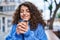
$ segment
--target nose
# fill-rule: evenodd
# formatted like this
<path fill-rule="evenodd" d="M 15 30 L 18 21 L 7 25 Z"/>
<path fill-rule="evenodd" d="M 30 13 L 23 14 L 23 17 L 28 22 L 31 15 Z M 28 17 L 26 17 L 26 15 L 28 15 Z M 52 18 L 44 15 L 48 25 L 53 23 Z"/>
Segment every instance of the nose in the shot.
<path fill-rule="evenodd" d="M 27 13 L 22 13 L 25 14 Z"/>
<path fill-rule="evenodd" d="M 25 14 L 26 14 L 26 12 L 22 13 Z"/>

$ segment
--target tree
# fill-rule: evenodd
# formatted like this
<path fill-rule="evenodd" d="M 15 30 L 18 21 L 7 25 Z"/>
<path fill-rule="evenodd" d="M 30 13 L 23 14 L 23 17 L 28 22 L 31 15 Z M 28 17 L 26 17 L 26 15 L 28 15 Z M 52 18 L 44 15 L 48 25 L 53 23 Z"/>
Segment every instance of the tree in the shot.
<path fill-rule="evenodd" d="M 60 12 L 58 15 L 58 18 L 60 18 Z"/>
<path fill-rule="evenodd" d="M 53 23 L 57 12 L 60 7 L 60 1 L 58 5 L 56 1 L 57 0 L 54 0 L 56 7 L 53 13 L 53 16 L 52 13 L 52 0 L 51 1 L 51 3 L 49 7 L 48 7 L 50 11 L 50 20 L 49 29 L 53 29 Z M 51 17 L 52 14 L 52 19 Z M 45 1 L 46 0 L 44 0 L 44 1 Z M 47 0 L 47 2 L 48 2 L 48 1 Z"/>

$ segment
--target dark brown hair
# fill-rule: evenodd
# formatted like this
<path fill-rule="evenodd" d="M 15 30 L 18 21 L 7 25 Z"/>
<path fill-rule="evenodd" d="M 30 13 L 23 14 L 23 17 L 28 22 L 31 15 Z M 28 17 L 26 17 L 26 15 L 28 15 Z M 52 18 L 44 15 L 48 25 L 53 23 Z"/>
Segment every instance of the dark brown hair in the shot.
<path fill-rule="evenodd" d="M 39 11 L 35 5 L 30 2 L 25 2 L 21 4 L 20 4 L 16 10 L 13 16 L 13 19 L 12 24 L 15 24 L 16 22 L 16 25 L 21 18 L 20 17 L 20 9 L 22 5 L 23 5 L 29 8 L 29 10 L 31 14 L 30 13 L 31 17 L 29 21 L 30 21 L 30 26 L 31 24 L 30 29 L 32 30 L 37 28 L 38 23 L 42 24 L 44 27 L 46 25 L 42 17 L 41 11 L 40 13 Z"/>

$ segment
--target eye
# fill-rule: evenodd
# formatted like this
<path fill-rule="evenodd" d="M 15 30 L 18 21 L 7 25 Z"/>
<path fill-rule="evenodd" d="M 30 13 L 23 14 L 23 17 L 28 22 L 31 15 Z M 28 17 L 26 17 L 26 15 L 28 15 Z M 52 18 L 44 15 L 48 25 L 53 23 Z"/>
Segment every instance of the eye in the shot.
<path fill-rule="evenodd" d="M 25 11 L 30 12 L 28 9 Z"/>
<path fill-rule="evenodd" d="M 25 11 L 21 9 L 20 13 L 23 13 Z"/>

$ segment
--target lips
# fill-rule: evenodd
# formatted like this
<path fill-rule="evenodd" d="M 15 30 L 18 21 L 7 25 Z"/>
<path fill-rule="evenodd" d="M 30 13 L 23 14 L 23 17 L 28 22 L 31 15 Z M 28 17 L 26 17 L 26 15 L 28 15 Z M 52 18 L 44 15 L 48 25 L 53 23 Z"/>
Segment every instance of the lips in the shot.
<path fill-rule="evenodd" d="M 22 16 L 23 18 L 27 18 L 29 16 Z"/>

